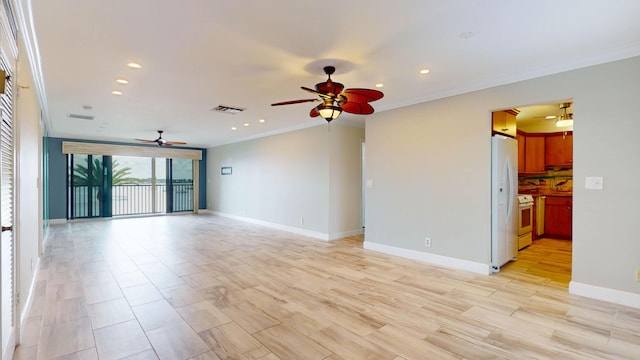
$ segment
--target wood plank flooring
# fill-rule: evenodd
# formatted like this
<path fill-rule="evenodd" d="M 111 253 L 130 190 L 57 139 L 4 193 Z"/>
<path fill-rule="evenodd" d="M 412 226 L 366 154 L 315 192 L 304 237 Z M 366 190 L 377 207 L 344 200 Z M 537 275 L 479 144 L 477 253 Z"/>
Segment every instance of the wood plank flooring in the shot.
<path fill-rule="evenodd" d="M 537 278 L 551 286 L 557 286 L 567 288 L 571 279 L 572 251 L 572 241 L 563 239 L 541 238 L 533 241 L 533 243 L 519 252 L 517 257 L 517 261 L 505 264 L 501 270 L 501 274 L 509 276 L 531 276 Z"/>
<path fill-rule="evenodd" d="M 535 243 L 500 274 L 488 276 L 435 266 L 362 249 L 361 236 L 326 242 L 207 214 L 78 222 L 52 226 L 52 233 L 41 262 L 32 309 L 14 359 L 261 359 L 332 359 L 638 359 L 640 352 L 640 310 L 570 295 L 567 290 L 568 272 L 554 267 L 566 259 L 566 250 L 559 249 L 551 255 Z"/>

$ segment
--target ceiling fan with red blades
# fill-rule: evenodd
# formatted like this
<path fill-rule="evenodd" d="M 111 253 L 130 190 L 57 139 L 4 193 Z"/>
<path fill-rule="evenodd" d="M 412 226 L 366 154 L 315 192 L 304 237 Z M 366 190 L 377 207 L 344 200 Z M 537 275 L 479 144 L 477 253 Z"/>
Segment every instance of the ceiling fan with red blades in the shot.
<path fill-rule="evenodd" d="M 158 138 L 154 140 L 136 139 L 134 140 L 140 141 L 146 143 L 155 143 L 159 146 L 165 146 L 180 145 L 184 145 L 188 144 L 186 142 L 174 141 L 168 141 L 162 138 L 163 130 L 157 130 L 158 134 Z"/>
<path fill-rule="evenodd" d="M 301 89 L 319 96 L 321 98 L 293 100 L 270 104 L 276 106 L 320 101 L 323 103 L 311 109 L 310 116 L 313 117 L 321 116 L 329 122 L 339 116 L 342 111 L 349 113 L 366 115 L 374 113 L 374 108 L 368 103 L 381 99 L 384 94 L 377 90 L 358 88 L 354 88 L 344 89 L 344 84 L 331 81 L 331 76 L 335 71 L 335 67 L 331 66 L 325 66 L 324 71 L 328 76 L 327 81 L 319 83 L 315 85 L 315 90 L 302 86 Z"/>

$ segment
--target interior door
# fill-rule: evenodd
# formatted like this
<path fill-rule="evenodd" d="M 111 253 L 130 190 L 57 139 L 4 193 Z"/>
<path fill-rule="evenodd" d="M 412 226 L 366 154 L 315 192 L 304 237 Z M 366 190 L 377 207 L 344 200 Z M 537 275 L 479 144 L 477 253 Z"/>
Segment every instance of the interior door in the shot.
<path fill-rule="evenodd" d="M 11 76 L 6 62 L 3 57 L 0 62 L 0 66 L 8 74 L 5 87 L 5 93 L 0 96 L 0 116 L 1 120 L 0 129 L 0 219 L 2 230 L 0 250 L 1 286 L 1 294 L 0 298 L 1 316 L 2 358 L 3 360 L 12 358 L 15 346 L 16 320 L 16 292 L 15 288 L 16 280 L 16 250 L 14 240 L 13 222 L 14 178 L 14 149 L 12 118 L 12 91 Z"/>

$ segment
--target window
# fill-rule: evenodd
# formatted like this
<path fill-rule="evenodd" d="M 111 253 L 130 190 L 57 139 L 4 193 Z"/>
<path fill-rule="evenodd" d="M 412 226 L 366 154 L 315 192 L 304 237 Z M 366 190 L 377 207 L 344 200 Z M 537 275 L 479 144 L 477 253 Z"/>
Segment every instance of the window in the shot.
<path fill-rule="evenodd" d="M 113 155 L 115 156 L 69 154 L 69 166 L 68 217 L 72 219 L 77 218 L 105 217 L 129 215 L 194 211 L 194 186 L 193 159 L 171 159 Z"/>

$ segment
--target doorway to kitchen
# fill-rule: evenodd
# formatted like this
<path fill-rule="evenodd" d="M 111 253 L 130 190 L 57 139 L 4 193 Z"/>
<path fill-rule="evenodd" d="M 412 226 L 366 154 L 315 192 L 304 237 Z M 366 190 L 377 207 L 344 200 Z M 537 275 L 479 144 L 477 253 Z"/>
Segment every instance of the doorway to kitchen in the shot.
<path fill-rule="evenodd" d="M 552 103 L 524 106 L 505 110 L 516 118 L 511 127 L 494 123 L 494 133 L 508 128 L 515 136 L 518 146 L 518 195 L 527 195 L 527 200 L 533 200 L 531 207 L 531 242 L 520 242 L 517 250 L 516 261 L 506 263 L 500 270 L 503 275 L 567 287 L 571 278 L 572 248 L 573 143 L 573 101 L 569 98 Z"/>

